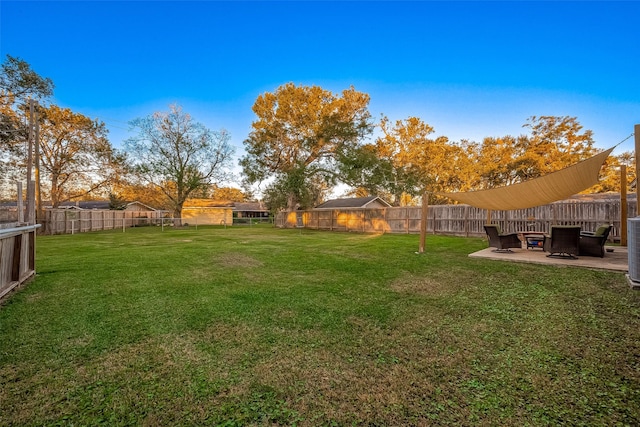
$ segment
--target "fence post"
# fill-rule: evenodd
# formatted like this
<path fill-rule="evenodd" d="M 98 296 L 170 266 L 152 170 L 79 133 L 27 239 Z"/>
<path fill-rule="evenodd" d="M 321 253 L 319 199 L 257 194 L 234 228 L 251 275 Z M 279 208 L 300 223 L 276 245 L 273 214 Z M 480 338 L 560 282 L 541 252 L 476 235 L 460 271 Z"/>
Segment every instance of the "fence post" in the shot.
<path fill-rule="evenodd" d="M 428 209 L 428 197 L 425 191 L 422 196 L 422 204 L 420 226 L 419 253 L 424 253 L 426 244 L 427 221 Z"/>
<path fill-rule="evenodd" d="M 12 261 L 11 280 L 15 282 L 20 281 L 20 268 L 21 254 L 23 234 L 21 233 L 14 237 L 13 257 Z"/>
<path fill-rule="evenodd" d="M 464 211 L 464 229 L 465 237 L 469 237 L 469 206 L 465 206 Z"/>

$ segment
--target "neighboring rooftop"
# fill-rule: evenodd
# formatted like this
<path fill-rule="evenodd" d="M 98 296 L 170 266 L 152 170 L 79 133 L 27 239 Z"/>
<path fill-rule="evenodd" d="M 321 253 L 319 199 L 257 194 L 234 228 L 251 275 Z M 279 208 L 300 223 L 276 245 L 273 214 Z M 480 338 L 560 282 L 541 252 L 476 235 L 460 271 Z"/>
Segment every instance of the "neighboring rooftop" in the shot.
<path fill-rule="evenodd" d="M 368 196 L 370 197 L 349 198 L 335 199 L 329 200 L 315 207 L 317 209 L 325 209 L 348 208 L 369 208 L 392 207 L 389 203 L 377 196 Z"/>

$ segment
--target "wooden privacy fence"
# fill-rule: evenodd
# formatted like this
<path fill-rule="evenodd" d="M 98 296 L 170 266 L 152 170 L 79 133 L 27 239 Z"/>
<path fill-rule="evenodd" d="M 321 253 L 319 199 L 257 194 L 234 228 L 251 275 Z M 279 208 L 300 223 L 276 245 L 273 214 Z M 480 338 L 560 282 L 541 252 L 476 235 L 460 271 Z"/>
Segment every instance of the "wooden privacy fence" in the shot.
<path fill-rule="evenodd" d="M 505 233 L 528 231 L 548 232 L 551 225 L 580 225 L 583 230 L 594 231 L 601 223 L 609 223 L 615 225 L 609 237 L 616 240 L 620 238 L 620 226 L 621 210 L 620 200 L 609 199 L 590 201 L 570 200 L 522 210 L 491 211 L 491 223 L 498 224 Z M 370 209 L 319 209 L 278 213 L 275 219 L 275 226 L 283 228 L 301 227 L 320 230 L 386 233 L 420 233 L 421 207 L 417 207 L 401 207 Z M 487 223 L 488 211 L 470 206 L 462 205 L 432 205 L 428 207 L 427 218 L 427 233 L 465 236 L 485 236 L 483 225 Z M 628 200 L 628 212 L 635 212 L 636 200 Z"/>
<path fill-rule="evenodd" d="M 36 229 L 41 225 L 31 225 L 0 230 L 0 299 L 17 286 L 29 280 L 35 273 L 35 241 Z"/>
<path fill-rule="evenodd" d="M 44 219 L 40 221 L 43 227 L 43 233 L 48 234 L 69 234 L 81 232 L 95 231 L 117 229 L 122 229 L 129 227 L 151 225 L 160 225 L 165 213 L 158 211 L 135 211 L 113 210 L 80 210 L 58 209 L 49 209 L 44 212 Z"/>

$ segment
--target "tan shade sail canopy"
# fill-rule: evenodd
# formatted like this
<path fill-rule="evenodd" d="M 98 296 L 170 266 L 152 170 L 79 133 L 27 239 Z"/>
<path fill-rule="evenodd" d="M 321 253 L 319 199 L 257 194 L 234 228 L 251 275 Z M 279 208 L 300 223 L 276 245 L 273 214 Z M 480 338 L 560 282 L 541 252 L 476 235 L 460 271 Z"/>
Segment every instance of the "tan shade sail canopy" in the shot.
<path fill-rule="evenodd" d="M 451 193 L 436 193 L 440 195 L 479 208 L 491 210 L 510 210 L 523 209 L 548 204 L 556 201 L 565 199 L 586 189 L 598 183 L 599 179 L 599 172 L 606 159 L 615 147 L 613 147 L 590 158 L 563 169 L 535 179 L 499 188 L 471 192 Z"/>

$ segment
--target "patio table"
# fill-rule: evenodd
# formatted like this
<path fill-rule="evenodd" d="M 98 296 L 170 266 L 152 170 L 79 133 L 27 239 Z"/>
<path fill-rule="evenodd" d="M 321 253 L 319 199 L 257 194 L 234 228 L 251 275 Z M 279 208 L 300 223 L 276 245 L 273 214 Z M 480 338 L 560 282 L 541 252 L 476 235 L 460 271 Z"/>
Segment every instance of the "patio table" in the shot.
<path fill-rule="evenodd" d="M 526 249 L 543 248 L 544 236 L 545 233 L 543 232 L 526 231 L 521 233 L 523 237 L 522 238 L 526 245 Z"/>

